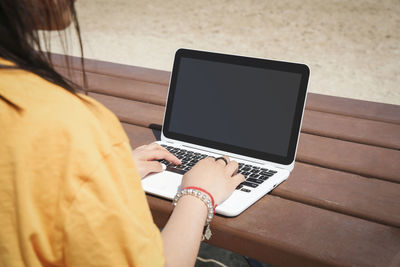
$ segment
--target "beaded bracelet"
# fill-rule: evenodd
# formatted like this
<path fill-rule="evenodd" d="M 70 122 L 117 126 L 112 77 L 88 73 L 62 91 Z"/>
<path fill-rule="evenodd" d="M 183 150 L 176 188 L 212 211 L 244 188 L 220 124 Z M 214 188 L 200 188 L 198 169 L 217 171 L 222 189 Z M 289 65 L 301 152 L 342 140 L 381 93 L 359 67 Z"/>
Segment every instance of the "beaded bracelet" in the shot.
<path fill-rule="evenodd" d="M 182 196 L 187 195 L 191 195 L 196 197 L 203 201 L 205 204 L 207 208 L 208 212 L 207 218 L 205 224 L 205 228 L 202 237 L 202 241 L 205 239 L 209 240 L 210 239 L 212 234 L 210 228 L 210 223 L 213 218 L 215 211 L 215 209 L 217 205 L 214 205 L 214 200 L 211 194 L 206 191 L 206 190 L 196 187 L 187 187 L 182 190 L 176 194 L 173 201 L 173 205 L 176 206 L 178 201 Z"/>
<path fill-rule="evenodd" d="M 198 190 L 206 194 L 210 197 L 211 201 L 214 211 L 213 215 L 214 213 L 215 215 L 215 210 L 217 206 L 214 201 L 214 199 L 212 195 L 207 191 L 199 187 L 189 186 L 191 187 L 186 187 L 182 189 L 191 189 Z"/>

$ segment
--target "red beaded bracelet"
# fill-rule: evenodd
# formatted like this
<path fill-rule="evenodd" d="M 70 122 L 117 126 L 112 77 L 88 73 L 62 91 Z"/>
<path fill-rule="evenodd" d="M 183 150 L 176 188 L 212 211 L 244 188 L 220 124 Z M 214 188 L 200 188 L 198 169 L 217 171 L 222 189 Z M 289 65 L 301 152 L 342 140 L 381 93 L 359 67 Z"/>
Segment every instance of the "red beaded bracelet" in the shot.
<path fill-rule="evenodd" d="M 201 188 L 193 186 L 189 186 L 191 187 L 186 187 L 181 190 L 188 189 L 193 189 L 198 190 L 206 194 L 210 197 L 212 204 L 212 205 L 214 208 L 214 213 L 215 215 L 215 210 L 218 205 L 215 204 L 213 196 L 207 191 Z"/>

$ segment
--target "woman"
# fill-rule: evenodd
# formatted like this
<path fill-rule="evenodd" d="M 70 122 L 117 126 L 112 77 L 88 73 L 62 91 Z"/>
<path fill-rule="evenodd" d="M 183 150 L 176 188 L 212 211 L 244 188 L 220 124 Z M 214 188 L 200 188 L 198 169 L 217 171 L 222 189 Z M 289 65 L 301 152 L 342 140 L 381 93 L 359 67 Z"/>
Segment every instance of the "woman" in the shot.
<path fill-rule="evenodd" d="M 154 224 L 139 180 L 151 172 L 158 172 L 162 170 L 161 164 L 154 160 L 163 159 L 179 164 L 179 160 L 159 145 L 153 144 L 136 148 L 133 161 L 128 139 L 116 117 L 98 102 L 84 95 L 77 93 L 78 87 L 54 71 L 50 61 L 39 40 L 39 29 L 62 30 L 73 21 L 80 41 L 79 25 L 76 18 L 73 0 L 1 0 L 0 6 L 0 143 L 0 263 L 6 266 L 194 266 L 205 223 L 210 213 L 206 201 L 190 194 L 180 194 L 169 220 L 161 233 Z M 211 210 L 229 196 L 245 177 L 237 173 L 237 163 L 225 157 L 219 160 L 208 158 L 201 161 L 184 176 L 181 188 L 194 187 L 208 199 L 214 201 Z M 47 48 L 49 43 L 44 40 Z"/>

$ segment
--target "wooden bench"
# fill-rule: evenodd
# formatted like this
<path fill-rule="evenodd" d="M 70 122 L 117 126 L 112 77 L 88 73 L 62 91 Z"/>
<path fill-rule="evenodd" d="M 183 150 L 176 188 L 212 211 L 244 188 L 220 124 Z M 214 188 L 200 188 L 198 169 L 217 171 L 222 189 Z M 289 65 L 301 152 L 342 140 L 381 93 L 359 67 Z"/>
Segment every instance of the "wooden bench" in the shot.
<path fill-rule="evenodd" d="M 212 221 L 213 237 L 208 243 L 278 266 L 400 266 L 400 106 L 348 99 L 309 93 L 302 128 L 295 167 L 289 179 L 237 217 L 229 218 L 218 216 Z M 170 74 L 169 72 L 86 59 L 85 63 L 89 85 L 85 93 L 104 104 L 118 116 L 129 137 L 133 148 L 159 139 Z M 172 210 L 171 202 L 152 196 L 147 196 L 155 222 L 160 228 L 165 224 Z M 74 80 L 81 82 L 80 64 L 77 58 L 70 57 L 72 61 Z M 67 74 L 62 55 L 53 55 L 54 62 L 60 73 Z"/>

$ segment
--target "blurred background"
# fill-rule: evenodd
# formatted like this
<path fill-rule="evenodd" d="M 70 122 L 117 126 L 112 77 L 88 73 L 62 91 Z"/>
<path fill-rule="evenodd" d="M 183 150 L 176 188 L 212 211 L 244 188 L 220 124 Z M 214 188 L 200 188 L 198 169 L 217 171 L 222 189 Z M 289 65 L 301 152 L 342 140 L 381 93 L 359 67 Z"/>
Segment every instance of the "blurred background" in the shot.
<path fill-rule="evenodd" d="M 89 0 L 78 0 L 76 3 L 84 45 L 85 57 L 113 62 L 171 71 L 174 53 L 180 47 L 217 52 L 304 63 L 311 68 L 309 91 L 318 93 L 400 105 L 400 0 L 273 0 L 199 0 L 195 1 L 175 0 Z M 81 55 L 76 42 L 72 42 L 66 53 L 77 56 Z M 52 48 L 53 52 L 63 53 L 62 46 L 55 44 Z M 71 26 L 66 32 L 74 37 Z M 56 34 L 52 38 L 57 39 Z"/>

